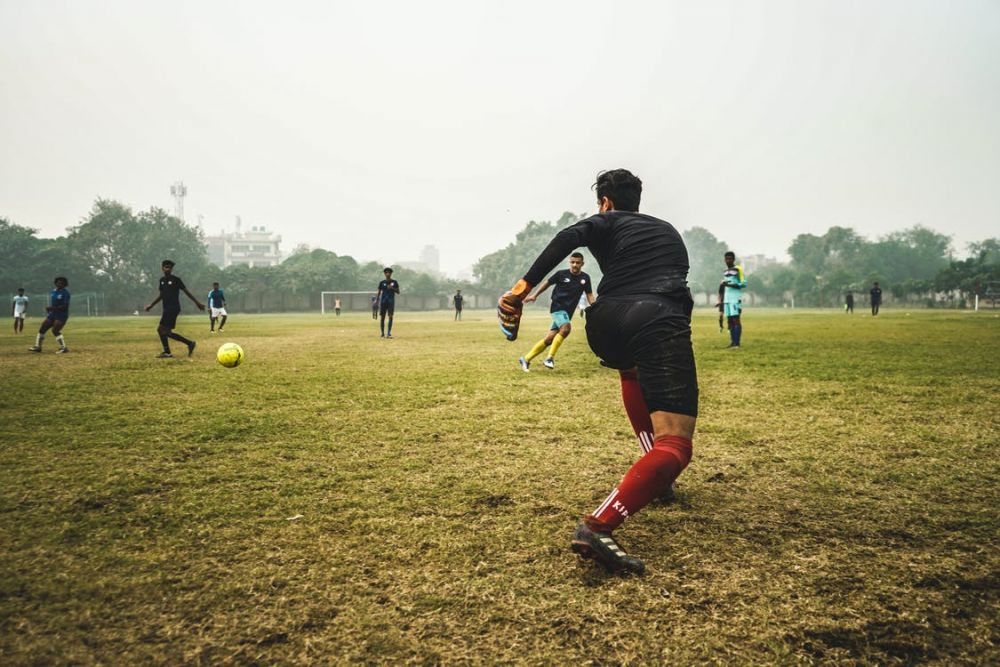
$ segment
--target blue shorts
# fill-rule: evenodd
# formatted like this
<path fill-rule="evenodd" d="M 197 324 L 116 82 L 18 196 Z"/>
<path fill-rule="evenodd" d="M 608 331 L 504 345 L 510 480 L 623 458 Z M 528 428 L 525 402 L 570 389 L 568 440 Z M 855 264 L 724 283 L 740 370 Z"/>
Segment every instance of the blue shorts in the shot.
<path fill-rule="evenodd" d="M 724 303 L 724 315 L 727 317 L 736 317 L 740 316 L 742 308 L 740 301 L 736 303 Z"/>
<path fill-rule="evenodd" d="M 571 319 L 571 315 L 566 311 L 559 310 L 561 311 L 555 311 L 551 313 L 552 321 L 550 328 L 551 331 L 559 330 L 562 326 L 570 323 Z"/>

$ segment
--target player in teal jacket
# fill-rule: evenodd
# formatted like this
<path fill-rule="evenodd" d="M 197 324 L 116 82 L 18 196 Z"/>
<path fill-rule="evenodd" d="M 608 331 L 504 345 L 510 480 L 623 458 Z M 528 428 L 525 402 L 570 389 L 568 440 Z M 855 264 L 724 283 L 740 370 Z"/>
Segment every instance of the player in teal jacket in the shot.
<path fill-rule="evenodd" d="M 731 339 L 730 348 L 739 348 L 741 343 L 742 323 L 741 325 L 742 295 L 747 286 L 747 282 L 743 268 L 735 263 L 735 254 L 730 251 L 725 253 L 724 258 L 727 267 L 720 285 L 724 290 L 721 303 L 723 313 L 727 319 Z"/>

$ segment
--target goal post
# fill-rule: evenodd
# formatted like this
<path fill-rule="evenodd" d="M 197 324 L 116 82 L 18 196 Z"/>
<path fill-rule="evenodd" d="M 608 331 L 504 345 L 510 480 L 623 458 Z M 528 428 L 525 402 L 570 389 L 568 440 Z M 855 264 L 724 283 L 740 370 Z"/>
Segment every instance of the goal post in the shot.
<path fill-rule="evenodd" d="M 374 295 L 374 292 L 366 291 L 321 291 L 321 314 L 325 315 L 328 310 L 333 310 L 336 298 L 342 298 L 342 310 L 370 310 L 370 297 Z"/>

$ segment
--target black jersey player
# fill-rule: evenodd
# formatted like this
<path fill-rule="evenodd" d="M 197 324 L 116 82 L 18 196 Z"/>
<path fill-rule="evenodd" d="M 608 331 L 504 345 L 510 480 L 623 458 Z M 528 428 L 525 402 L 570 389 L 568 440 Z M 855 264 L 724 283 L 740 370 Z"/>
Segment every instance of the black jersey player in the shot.
<path fill-rule="evenodd" d="M 161 264 L 163 275 L 159 281 L 159 294 L 145 309 L 148 313 L 157 303 L 162 301 L 162 315 L 157 330 L 162 346 L 162 351 L 157 357 L 162 358 L 171 358 L 172 354 L 169 345 L 168 339 L 173 339 L 186 345 L 188 349 L 188 357 L 192 355 L 196 346 L 196 342 L 173 332 L 178 317 L 181 311 L 179 295 L 182 291 L 192 300 L 201 311 L 205 311 L 205 306 L 189 291 L 180 277 L 173 274 L 175 262 L 166 258 Z"/>
<path fill-rule="evenodd" d="M 595 186 L 600 212 L 559 232 L 514 287 L 500 298 L 497 317 L 508 340 L 516 340 L 524 297 L 570 250 L 585 245 L 596 259 L 604 275 L 598 289 L 598 297 L 587 313 L 586 328 L 589 345 L 605 366 L 618 370 L 625 410 L 645 452 L 603 502 L 577 526 L 570 547 L 583 557 L 594 558 L 611 570 L 641 573 L 645 567 L 641 560 L 627 555 L 610 533 L 668 488 L 690 462 L 697 414 L 698 389 L 690 326 L 693 303 L 686 281 L 689 265 L 686 247 L 677 230 L 667 222 L 638 212 L 642 182 L 627 170 L 619 169 L 600 173 Z"/>

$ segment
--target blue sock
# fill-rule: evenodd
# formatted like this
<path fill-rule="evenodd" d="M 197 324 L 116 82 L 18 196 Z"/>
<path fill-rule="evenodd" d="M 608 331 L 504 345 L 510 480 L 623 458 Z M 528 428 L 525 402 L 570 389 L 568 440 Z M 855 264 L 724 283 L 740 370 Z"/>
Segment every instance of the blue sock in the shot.
<path fill-rule="evenodd" d="M 394 319 L 390 318 L 388 324 L 388 334 L 391 335 L 393 320 Z"/>
<path fill-rule="evenodd" d="M 731 323 L 730 323 L 729 327 L 729 331 L 731 340 L 731 345 L 735 346 L 738 344 L 737 331 L 737 326 Z"/>
<path fill-rule="evenodd" d="M 380 322 L 380 332 L 384 337 L 385 331 L 385 322 L 384 317 Z"/>
<path fill-rule="evenodd" d="M 739 346 L 741 338 L 742 330 L 742 324 L 735 326 L 735 345 Z"/>

